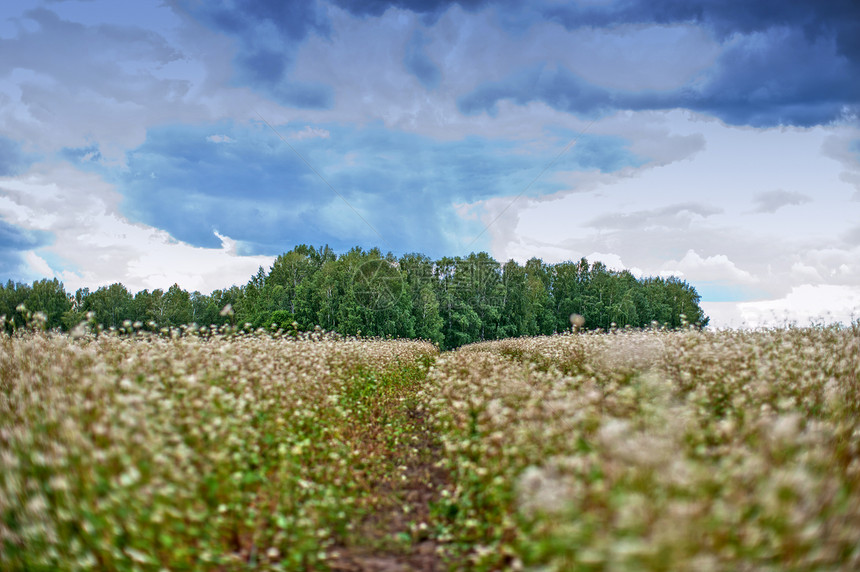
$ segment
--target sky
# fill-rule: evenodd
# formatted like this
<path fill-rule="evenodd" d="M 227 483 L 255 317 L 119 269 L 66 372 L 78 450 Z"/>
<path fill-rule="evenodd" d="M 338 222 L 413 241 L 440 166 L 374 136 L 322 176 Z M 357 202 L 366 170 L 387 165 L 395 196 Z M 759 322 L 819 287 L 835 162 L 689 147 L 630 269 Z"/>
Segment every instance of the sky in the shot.
<path fill-rule="evenodd" d="M 69 291 L 121 282 L 132 291 L 179 286 L 204 293 L 243 282 L 296 244 L 329 245 L 338 253 L 355 246 L 438 257 L 486 251 L 501 262 L 537 257 L 551 263 L 586 258 L 642 276 L 678 276 L 696 288 L 714 327 L 735 327 L 852 320 L 860 314 L 860 10 L 855 0 L 540 0 L 533 2 L 466 0 L 275 1 L 271 0 L 19 0 L 0 4 L 0 278 L 24 281 L 57 277 Z"/>

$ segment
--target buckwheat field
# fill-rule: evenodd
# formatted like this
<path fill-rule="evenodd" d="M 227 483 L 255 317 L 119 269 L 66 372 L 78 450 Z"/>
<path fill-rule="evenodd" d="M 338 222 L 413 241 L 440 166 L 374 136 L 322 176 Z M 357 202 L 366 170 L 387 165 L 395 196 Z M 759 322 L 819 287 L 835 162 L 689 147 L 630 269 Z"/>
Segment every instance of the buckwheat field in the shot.
<path fill-rule="evenodd" d="M 138 332 L 63 335 L 34 331 L 0 338 L 0 569 L 7 570 L 756 570 L 852 570 L 860 568 L 860 324 L 847 327 L 790 328 L 762 331 L 621 331 L 571 334 L 480 343 L 440 354 L 433 344 L 413 341 L 348 339 L 317 332 L 311 334 L 182 330 L 164 336 Z"/>

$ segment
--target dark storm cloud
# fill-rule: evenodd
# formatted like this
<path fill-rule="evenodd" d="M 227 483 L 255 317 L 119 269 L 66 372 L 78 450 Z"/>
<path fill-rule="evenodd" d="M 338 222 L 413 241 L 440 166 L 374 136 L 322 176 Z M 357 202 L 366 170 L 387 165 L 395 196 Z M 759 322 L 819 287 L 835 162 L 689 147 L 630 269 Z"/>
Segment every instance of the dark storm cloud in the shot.
<path fill-rule="evenodd" d="M 841 119 L 847 113 L 860 111 L 860 67 L 835 54 L 832 39 L 822 36 L 810 43 L 799 29 L 777 28 L 732 40 L 698 90 L 692 88 L 685 93 L 669 94 L 666 100 L 671 101 L 676 94 L 679 103 L 689 100 L 687 107 L 714 114 L 729 123 L 758 126 L 789 125 L 812 126 Z"/>
<path fill-rule="evenodd" d="M 560 5 L 549 5 L 541 10 L 544 16 L 554 19 L 571 29 L 587 26 L 604 27 L 625 24 L 653 24 L 668 25 L 682 23 L 694 23 L 708 28 L 721 40 L 738 33 L 747 34 L 780 27 L 801 29 L 811 43 L 823 36 L 834 36 L 839 53 L 856 63 L 860 61 L 860 10 L 855 0 L 757 0 L 753 2 L 745 0 L 621 0 L 602 4 L 586 5 L 571 3 Z"/>
<path fill-rule="evenodd" d="M 854 0 L 831 0 L 820 2 L 785 0 L 738 1 L 680 0 L 622 0 L 597 4 L 519 3 L 483 0 L 442 1 L 432 0 L 352 1 L 337 0 L 333 3 L 359 17 L 378 17 L 390 8 L 412 11 L 431 24 L 454 5 L 470 12 L 493 9 L 502 23 L 523 29 L 542 21 L 553 20 L 572 30 L 583 28 L 616 28 L 623 24 L 654 26 L 689 24 L 706 29 L 722 46 L 721 54 L 709 69 L 705 69 L 680 88 L 664 91 L 634 90 L 622 91 L 591 83 L 562 67 L 556 69 L 552 61 L 512 72 L 506 79 L 481 84 L 458 100 L 461 111 L 467 114 L 494 112 L 498 101 L 508 99 L 520 104 L 541 100 L 554 108 L 582 116 L 594 117 L 617 110 L 663 110 L 683 108 L 716 116 L 729 124 L 762 127 L 781 125 L 811 126 L 838 121 L 860 112 L 860 9 Z M 296 51 L 310 34 L 328 36 L 330 27 L 323 2 L 280 2 L 261 0 L 227 0 L 214 4 L 199 4 L 184 0 L 180 4 L 208 25 L 237 38 L 236 80 L 293 107 L 326 108 L 333 104 L 332 86 L 295 82 L 290 75 Z M 403 65 L 430 90 L 439 85 L 440 69 L 424 52 L 424 38 L 418 33 L 406 44 Z"/>
<path fill-rule="evenodd" d="M 427 55 L 424 48 L 428 40 L 417 30 L 407 45 L 404 60 L 404 64 L 407 70 L 414 74 L 429 91 L 438 87 L 441 78 L 441 73 L 438 67 Z"/>
<path fill-rule="evenodd" d="M 330 26 L 320 2 L 287 2 L 276 0 L 224 0 L 217 2 L 198 3 L 187 0 L 180 0 L 177 6 L 214 29 L 236 38 L 238 42 L 238 53 L 235 61 L 237 82 L 260 90 L 286 105 L 303 108 L 329 108 L 332 104 L 332 95 L 330 86 L 297 82 L 289 77 L 296 52 L 310 34 L 325 36 L 329 34 Z"/>
<path fill-rule="evenodd" d="M 534 100 L 540 100 L 557 109 L 580 115 L 592 115 L 606 112 L 617 106 L 616 97 L 611 91 L 589 84 L 566 69 L 544 65 L 520 71 L 498 82 L 487 82 L 458 100 L 458 107 L 463 113 L 471 115 L 485 111 L 491 115 L 495 115 L 497 111 L 497 104 L 500 100 L 509 99 L 522 106 Z"/>
<path fill-rule="evenodd" d="M 586 6 L 569 4 L 544 7 L 543 14 L 571 29 L 586 27 L 609 27 L 624 24 L 650 24 L 665 25 L 693 23 L 709 30 L 727 47 L 712 72 L 705 75 L 703 87 L 689 86 L 660 98 L 657 108 L 682 107 L 711 113 L 730 123 L 763 126 L 790 124 L 807 126 L 831 122 L 860 109 L 860 7 L 855 0 L 829 0 L 818 2 L 803 0 L 727 0 L 715 2 L 704 0 L 624 0 L 605 4 Z M 628 108 L 651 108 L 634 96 L 625 102 Z"/>
<path fill-rule="evenodd" d="M 572 30 L 585 27 L 615 27 L 622 24 L 655 25 L 693 24 L 704 28 L 723 44 L 721 54 L 709 69 L 703 71 L 680 88 L 665 91 L 612 89 L 590 83 L 565 68 L 547 64 L 513 72 L 506 79 L 482 84 L 458 100 L 460 110 L 468 115 L 485 111 L 494 115 L 498 101 L 507 99 L 521 105 L 540 100 L 556 109 L 587 117 L 596 117 L 617 110 L 663 110 L 683 108 L 713 115 L 730 124 L 763 127 L 782 125 L 812 126 L 841 120 L 860 112 L 860 6 L 853 1 L 799 2 L 781 0 L 709 2 L 699 0 L 655 1 L 622 0 L 617 2 L 588 6 L 571 4 L 535 7 L 521 18 L 525 22 L 534 22 L 538 12 Z"/>
<path fill-rule="evenodd" d="M 778 27 L 796 28 L 801 30 L 811 43 L 821 36 L 833 36 L 839 54 L 856 63 L 860 62 L 860 8 L 855 0 L 718 0 L 619 0 L 598 3 L 556 2 L 519 3 L 508 0 L 365 0 L 361 1 L 333 0 L 336 4 L 356 15 L 379 16 L 390 8 L 404 9 L 419 14 L 441 14 L 453 6 L 459 6 L 470 12 L 493 6 L 506 13 L 515 12 L 522 23 L 527 25 L 541 18 L 557 21 L 569 29 L 585 27 L 611 27 L 624 24 L 648 24 L 669 25 L 681 23 L 694 23 L 708 28 L 718 38 L 723 40 L 737 33 L 748 34 Z"/>
<path fill-rule="evenodd" d="M 364 16 L 380 16 L 390 8 L 394 8 L 406 10 L 423 15 L 437 15 L 442 13 L 452 6 L 456 5 L 468 10 L 475 10 L 492 3 L 487 0 L 462 0 L 458 1 L 438 0 L 365 0 L 361 1 L 345 0 L 335 0 L 334 3 L 355 15 Z"/>
<path fill-rule="evenodd" d="M 22 258 L 23 252 L 49 244 L 52 240 L 51 234 L 45 232 L 26 230 L 8 223 L 0 219 L 0 277 L 4 282 L 9 279 L 22 279 L 25 273 L 26 264 Z"/>
<path fill-rule="evenodd" d="M 543 65 L 515 72 L 503 80 L 484 83 L 458 100 L 459 109 L 466 114 L 486 112 L 493 116 L 500 100 L 510 100 L 521 105 L 540 100 L 556 109 L 587 117 L 597 117 L 616 110 L 664 110 L 683 108 L 711 114 L 731 124 L 764 127 L 779 125 L 809 126 L 830 123 L 860 109 L 860 73 L 853 73 L 846 59 L 833 55 L 833 45 L 822 38 L 814 44 L 807 43 L 803 34 L 797 30 L 783 28 L 733 39 L 710 69 L 689 84 L 674 90 L 625 90 L 609 89 L 589 83 L 564 67 Z"/>

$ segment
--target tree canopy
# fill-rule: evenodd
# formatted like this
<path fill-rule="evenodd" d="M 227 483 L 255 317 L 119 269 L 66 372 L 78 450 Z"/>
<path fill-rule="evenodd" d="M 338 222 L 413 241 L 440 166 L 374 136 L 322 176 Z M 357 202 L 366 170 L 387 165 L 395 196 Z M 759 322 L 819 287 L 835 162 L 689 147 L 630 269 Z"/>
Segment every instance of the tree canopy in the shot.
<path fill-rule="evenodd" d="M 25 312 L 42 312 L 48 328 L 69 329 L 87 319 L 108 328 L 119 328 L 129 321 L 142 328 L 159 329 L 194 323 L 200 325 L 249 324 L 254 328 L 311 330 L 317 327 L 347 335 L 382 336 L 428 339 L 447 349 L 478 341 L 561 332 L 570 329 L 570 316 L 577 313 L 585 319 L 582 328 L 609 330 L 614 327 L 648 327 L 655 322 L 670 328 L 707 324 L 696 289 L 679 278 L 637 278 L 628 271 L 613 271 L 600 262 L 589 263 L 585 258 L 550 265 L 534 257 L 523 265 L 511 260 L 502 264 L 484 252 L 435 260 L 413 252 L 400 257 L 357 247 L 339 256 L 328 247 L 298 246 L 279 256 L 268 270 L 261 268 L 246 284 L 206 294 L 185 291 L 175 283 L 166 292 L 159 289 L 133 294 L 119 282 L 91 291 L 82 288 L 69 295 L 59 280 L 39 280 L 30 285 L 10 281 L 0 287 L 0 315 L 5 315 L 4 325 L 8 332 L 26 322 Z"/>

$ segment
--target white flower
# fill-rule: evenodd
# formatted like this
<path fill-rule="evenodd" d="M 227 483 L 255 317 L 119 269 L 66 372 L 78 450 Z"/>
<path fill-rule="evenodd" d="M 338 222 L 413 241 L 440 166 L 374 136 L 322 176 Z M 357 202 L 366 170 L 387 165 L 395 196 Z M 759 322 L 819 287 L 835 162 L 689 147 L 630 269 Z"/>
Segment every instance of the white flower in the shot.
<path fill-rule="evenodd" d="M 517 486 L 518 497 L 520 508 L 527 514 L 532 514 L 536 512 L 557 513 L 563 511 L 567 503 L 571 500 L 575 492 L 573 482 L 554 470 L 531 466 L 526 468 L 520 476 Z"/>

